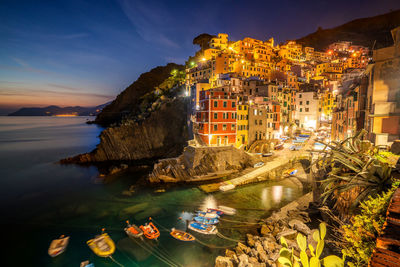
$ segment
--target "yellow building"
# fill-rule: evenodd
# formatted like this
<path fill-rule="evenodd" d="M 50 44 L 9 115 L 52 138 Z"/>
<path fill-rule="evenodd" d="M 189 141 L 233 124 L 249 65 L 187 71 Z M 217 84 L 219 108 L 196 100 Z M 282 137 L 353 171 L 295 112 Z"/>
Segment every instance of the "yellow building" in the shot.
<path fill-rule="evenodd" d="M 326 90 L 326 91 L 322 93 L 321 99 L 320 104 L 321 102 L 321 111 L 322 109 L 321 115 L 321 119 L 326 121 L 330 121 L 332 118 L 332 114 L 333 110 L 335 107 L 334 99 L 334 95 L 331 90 Z"/>
<path fill-rule="evenodd" d="M 210 41 L 210 46 L 211 48 L 223 50 L 228 48 L 228 34 L 223 33 L 219 33 L 217 37 L 212 38 Z"/>
<path fill-rule="evenodd" d="M 237 107 L 237 120 L 236 125 L 237 123 L 236 142 L 236 147 L 238 148 L 242 148 L 247 149 L 248 143 L 249 122 L 248 120 L 249 114 L 249 106 L 245 104 L 238 104 Z"/>

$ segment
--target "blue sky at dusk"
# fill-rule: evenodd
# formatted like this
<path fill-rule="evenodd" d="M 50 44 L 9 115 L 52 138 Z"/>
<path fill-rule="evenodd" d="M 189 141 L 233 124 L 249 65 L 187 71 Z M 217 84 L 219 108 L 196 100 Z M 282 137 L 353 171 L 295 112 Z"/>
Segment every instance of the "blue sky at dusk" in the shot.
<path fill-rule="evenodd" d="M 333 27 L 357 18 L 376 15 L 400 8 L 400 0 L 318 1 L 239 1 L 235 0 L 193 1 L 133 1 L 128 0 L 46 1 L 31 1 L 1 0 L 0 5 L 0 108 L 27 106 L 43 106 L 53 104 L 62 106 L 71 105 L 91 106 L 104 103 L 111 100 L 142 73 L 158 65 L 164 65 L 168 62 L 184 63 L 185 59 L 194 53 L 197 48 L 192 45 L 193 38 L 203 32 L 214 34 L 221 32 L 229 33 L 231 39 L 236 40 L 247 36 L 265 40 L 273 37 L 278 41 L 298 38 L 315 31 L 319 25 L 325 28 Z"/>

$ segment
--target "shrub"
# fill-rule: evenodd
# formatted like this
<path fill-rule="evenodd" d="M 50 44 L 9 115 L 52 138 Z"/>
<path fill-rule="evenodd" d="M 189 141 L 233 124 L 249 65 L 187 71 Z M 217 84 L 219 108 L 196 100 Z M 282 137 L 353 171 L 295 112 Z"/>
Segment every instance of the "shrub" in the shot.
<path fill-rule="evenodd" d="M 369 259 L 376 245 L 376 239 L 381 232 L 385 221 L 385 214 L 392 195 L 399 185 L 399 181 L 396 181 L 390 190 L 374 197 L 369 196 L 368 199 L 360 204 L 360 214 L 356 215 L 351 219 L 351 223 L 343 225 L 341 231 L 343 236 L 342 251 L 343 255 L 352 259 L 352 264 L 348 265 L 362 266 L 367 265 Z"/>
<path fill-rule="evenodd" d="M 313 239 L 318 243 L 315 249 L 310 243 L 307 247 L 307 238 L 299 233 L 296 238 L 298 246 L 301 250 L 300 254 L 300 258 L 296 257 L 293 252 L 293 248 L 290 252 L 287 242 L 283 236 L 280 241 L 282 246 L 278 260 L 283 266 L 294 267 L 300 267 L 300 262 L 302 267 L 317 267 L 321 266 L 321 261 L 323 266 L 328 267 L 340 267 L 344 266 L 344 260 L 334 255 L 328 256 L 321 260 L 319 258 L 323 252 L 324 244 L 324 240 L 326 233 L 326 224 L 321 222 L 320 226 L 320 230 L 315 231 L 313 235 Z M 310 259 L 308 255 L 311 255 Z"/>

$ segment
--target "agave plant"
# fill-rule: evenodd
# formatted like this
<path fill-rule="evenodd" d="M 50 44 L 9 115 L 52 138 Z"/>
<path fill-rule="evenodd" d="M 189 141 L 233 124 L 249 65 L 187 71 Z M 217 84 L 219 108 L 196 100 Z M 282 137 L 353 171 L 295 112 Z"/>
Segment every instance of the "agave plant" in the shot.
<path fill-rule="evenodd" d="M 321 181 L 324 191 L 322 195 L 323 202 L 332 197 L 336 200 L 335 207 L 342 211 L 346 211 L 355 207 L 369 195 L 375 195 L 389 188 L 392 182 L 391 177 L 391 172 L 392 168 L 386 163 L 378 159 L 378 150 L 368 142 L 362 140 L 362 137 L 366 134 L 366 130 L 362 130 L 354 136 L 346 139 L 340 142 L 332 142 L 328 144 L 324 143 L 323 155 L 316 163 L 319 168 L 325 170 L 326 178 Z"/>

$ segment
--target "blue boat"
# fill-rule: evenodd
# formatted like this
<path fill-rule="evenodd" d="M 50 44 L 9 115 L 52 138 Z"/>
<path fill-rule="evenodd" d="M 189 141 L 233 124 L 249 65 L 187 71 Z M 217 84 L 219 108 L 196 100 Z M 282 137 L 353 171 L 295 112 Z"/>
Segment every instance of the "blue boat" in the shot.
<path fill-rule="evenodd" d="M 191 230 L 204 234 L 216 234 L 218 231 L 216 226 L 215 225 L 211 225 L 203 224 L 195 222 L 193 222 L 193 221 L 189 223 L 188 228 Z"/>
<path fill-rule="evenodd" d="M 215 219 L 213 218 L 218 219 L 220 216 L 218 214 L 214 213 L 210 213 L 201 211 L 197 211 L 197 215 L 200 216 L 211 219 Z"/>
<path fill-rule="evenodd" d="M 207 224 L 215 224 L 219 223 L 219 220 L 215 218 L 208 218 L 200 216 L 198 216 L 194 218 L 195 221 L 200 223 Z"/>
<path fill-rule="evenodd" d="M 220 216 L 224 214 L 224 212 L 218 209 L 208 208 L 207 211 L 207 213 L 212 213 L 216 214 Z"/>

